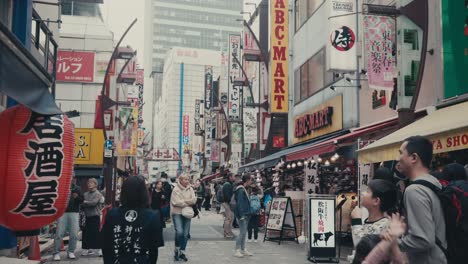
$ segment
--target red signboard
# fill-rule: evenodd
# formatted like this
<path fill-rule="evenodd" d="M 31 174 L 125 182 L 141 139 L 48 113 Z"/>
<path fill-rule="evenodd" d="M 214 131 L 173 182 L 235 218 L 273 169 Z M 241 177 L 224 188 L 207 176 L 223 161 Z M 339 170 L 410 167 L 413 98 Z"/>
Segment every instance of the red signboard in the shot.
<path fill-rule="evenodd" d="M 72 82 L 94 82 L 95 52 L 87 52 L 69 51 L 59 50 L 57 60 L 57 70 L 56 79 L 57 81 Z"/>
<path fill-rule="evenodd" d="M 183 118 L 183 136 L 189 136 L 189 115 L 184 115 Z"/>
<path fill-rule="evenodd" d="M 273 136 L 273 147 L 276 148 L 284 148 L 285 146 L 285 138 L 282 136 Z"/>

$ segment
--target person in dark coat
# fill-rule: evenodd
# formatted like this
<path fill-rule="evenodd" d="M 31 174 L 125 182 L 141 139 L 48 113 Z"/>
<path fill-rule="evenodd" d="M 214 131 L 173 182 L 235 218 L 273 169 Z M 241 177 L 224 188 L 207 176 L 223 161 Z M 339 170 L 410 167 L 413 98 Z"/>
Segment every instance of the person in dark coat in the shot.
<path fill-rule="evenodd" d="M 158 255 L 158 248 L 164 246 L 161 217 L 159 212 L 149 209 L 149 196 L 144 179 L 140 176 L 133 176 L 125 180 L 122 186 L 121 197 L 121 207 L 111 209 L 107 214 L 101 234 L 103 241 L 103 249 L 104 264 L 124 264 L 128 263 L 149 264 L 153 264 L 157 263 Z"/>
<path fill-rule="evenodd" d="M 244 175 L 242 178 L 242 183 L 236 189 L 235 194 L 236 206 L 234 210 L 234 214 L 237 220 L 240 229 L 240 233 L 238 237 L 237 236 L 235 257 L 252 256 L 253 254 L 246 250 L 245 246 L 248 226 L 249 221 L 251 212 L 250 208 L 251 208 L 250 204 L 249 195 L 246 189 L 251 185 L 252 179 L 250 175 Z"/>
<path fill-rule="evenodd" d="M 151 207 L 153 210 L 158 211 L 161 218 L 162 224 L 163 222 L 163 227 L 165 227 L 165 223 L 163 219 L 163 215 L 161 210 L 162 206 L 166 204 L 166 198 L 165 193 L 163 189 L 163 185 L 162 181 L 157 181 L 154 186 L 150 191 Z"/>

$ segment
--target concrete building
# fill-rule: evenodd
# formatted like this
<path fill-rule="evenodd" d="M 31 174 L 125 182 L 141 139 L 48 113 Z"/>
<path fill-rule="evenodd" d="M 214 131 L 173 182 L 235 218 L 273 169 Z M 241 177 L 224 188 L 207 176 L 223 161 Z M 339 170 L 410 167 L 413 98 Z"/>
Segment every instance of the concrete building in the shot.
<path fill-rule="evenodd" d="M 194 135 L 194 125 L 195 99 L 204 99 L 205 75 L 205 66 L 213 66 L 213 76 L 219 76 L 221 59 L 220 52 L 198 49 L 192 49 L 175 47 L 168 52 L 164 64 L 164 70 L 162 96 L 156 101 L 156 115 L 154 116 L 155 130 L 155 150 L 163 148 L 176 149 L 182 157 L 184 166 L 189 166 L 190 162 L 189 157 L 193 152 L 198 152 L 203 151 L 204 144 L 202 137 Z M 171 177 L 175 176 L 179 167 L 178 162 L 154 162 L 149 165 L 149 168 L 158 168 L 160 172 L 164 171 Z M 182 128 L 183 116 L 188 116 L 189 123 L 188 132 L 188 144 L 183 144 L 182 139 Z M 184 155 L 184 145 L 189 145 L 187 148 Z"/>

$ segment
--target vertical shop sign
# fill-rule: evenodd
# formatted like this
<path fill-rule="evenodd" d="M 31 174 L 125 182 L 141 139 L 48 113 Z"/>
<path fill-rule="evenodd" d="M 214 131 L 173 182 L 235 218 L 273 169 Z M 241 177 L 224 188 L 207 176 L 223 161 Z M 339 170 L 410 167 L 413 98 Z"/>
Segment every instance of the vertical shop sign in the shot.
<path fill-rule="evenodd" d="M 201 117 L 201 100 L 197 99 L 195 101 L 195 110 L 194 121 L 195 125 L 194 132 L 195 135 L 199 136 L 202 134 L 201 131 L 200 121 Z"/>
<path fill-rule="evenodd" d="M 240 121 L 241 119 L 240 111 L 241 103 L 241 87 L 233 85 L 235 80 L 241 77 L 241 72 L 240 65 L 237 63 L 240 58 L 241 54 L 240 46 L 241 42 L 241 35 L 229 35 L 229 73 L 228 106 L 228 117 L 229 121 Z"/>
<path fill-rule="evenodd" d="M 352 71 L 356 70 L 357 60 L 357 48 L 356 44 L 358 33 L 356 30 L 356 11 L 355 0 L 330 0 L 325 3 L 328 4 L 329 12 L 328 26 L 329 40 L 326 46 L 327 62 L 327 70 L 342 71 Z"/>
<path fill-rule="evenodd" d="M 238 153 L 242 152 L 242 125 L 239 123 L 232 123 L 231 126 L 231 151 L 234 153 Z"/>
<path fill-rule="evenodd" d="M 244 143 L 247 144 L 257 143 L 257 116 L 258 110 L 254 108 L 245 108 L 243 109 L 244 121 Z"/>
<path fill-rule="evenodd" d="M 393 18 L 384 16 L 373 16 L 369 15 L 364 17 L 364 29 L 365 49 L 367 64 L 367 72 L 369 87 L 370 89 L 385 90 L 393 90 L 394 83 L 393 79 L 395 76 L 396 70 L 395 21 Z"/>
<path fill-rule="evenodd" d="M 211 133 L 208 132 L 210 132 L 212 127 L 211 122 L 212 124 L 211 115 L 209 112 L 205 112 L 204 118 L 205 122 L 205 157 L 210 157 L 211 153 Z"/>
<path fill-rule="evenodd" d="M 207 66 L 209 65 L 205 66 L 205 109 L 207 110 L 211 109 L 212 105 L 211 99 L 212 95 L 213 77 L 213 66 Z"/>
<path fill-rule="evenodd" d="M 288 88 L 289 84 L 288 71 L 289 64 L 288 33 L 289 19 L 288 4 L 288 0 L 271 0 L 271 19 L 270 62 L 270 79 L 271 93 L 270 97 L 271 113 L 288 113 Z"/>
<path fill-rule="evenodd" d="M 87 52 L 69 51 L 59 50 L 57 57 L 57 69 L 56 80 L 66 82 L 94 82 L 95 66 L 95 52 Z"/>

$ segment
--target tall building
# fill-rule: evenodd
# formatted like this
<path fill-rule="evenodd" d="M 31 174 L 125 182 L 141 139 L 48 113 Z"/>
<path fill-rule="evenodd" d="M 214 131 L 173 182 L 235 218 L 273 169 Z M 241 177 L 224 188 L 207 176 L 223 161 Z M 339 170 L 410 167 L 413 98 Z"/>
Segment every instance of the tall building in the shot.
<path fill-rule="evenodd" d="M 147 0 L 146 27 L 146 54 L 151 54 L 145 64 L 147 70 L 150 65 L 153 72 L 149 72 L 154 79 L 155 97 L 155 103 L 161 95 L 162 81 L 161 77 L 164 66 L 164 60 L 167 51 L 174 47 L 182 47 L 213 50 L 219 51 L 222 44 L 227 41 L 229 34 L 238 33 L 242 30 L 240 19 L 242 19 L 243 0 Z"/>
<path fill-rule="evenodd" d="M 205 70 L 207 66 L 211 66 L 213 71 L 213 76 L 219 76 L 221 59 L 221 52 L 207 50 L 182 48 L 174 47 L 167 55 L 165 62 L 162 91 L 162 95 L 156 103 L 156 108 L 155 123 L 158 123 L 155 127 L 155 150 L 162 149 L 176 149 L 182 157 L 184 161 L 184 165 L 188 166 L 190 161 L 184 159 L 188 158 L 188 153 L 203 151 L 204 143 L 202 137 L 196 136 L 194 132 L 195 122 L 195 99 L 204 99 L 205 79 Z M 162 162 L 159 164 L 150 165 L 150 168 L 157 167 L 160 172 L 165 171 L 171 177 L 175 177 L 179 166 L 178 162 Z M 183 127 L 184 118 L 188 124 Z M 186 142 L 183 142 L 183 136 L 186 137 Z"/>

